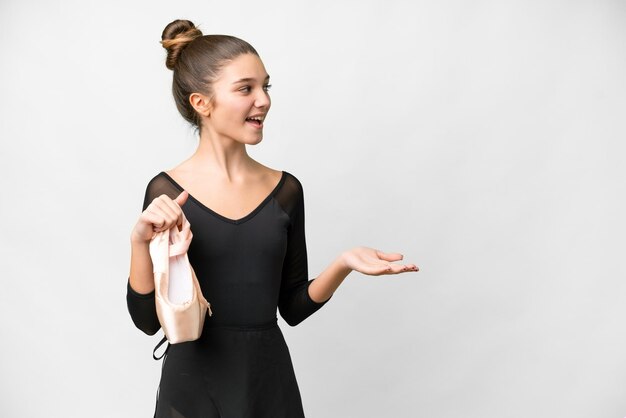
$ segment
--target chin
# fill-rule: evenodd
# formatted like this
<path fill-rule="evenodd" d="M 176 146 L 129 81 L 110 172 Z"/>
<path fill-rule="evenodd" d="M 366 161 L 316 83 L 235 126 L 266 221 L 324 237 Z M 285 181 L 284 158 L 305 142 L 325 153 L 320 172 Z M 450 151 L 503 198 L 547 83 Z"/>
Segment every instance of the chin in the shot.
<path fill-rule="evenodd" d="M 238 137 L 241 139 L 237 139 L 237 142 L 240 142 L 246 145 L 255 145 L 261 142 L 263 138 L 262 134 L 255 137 L 254 136 L 250 137 Z"/>
<path fill-rule="evenodd" d="M 261 135 L 250 143 L 253 145 L 255 145 L 259 143 L 263 140 L 263 136 Z"/>

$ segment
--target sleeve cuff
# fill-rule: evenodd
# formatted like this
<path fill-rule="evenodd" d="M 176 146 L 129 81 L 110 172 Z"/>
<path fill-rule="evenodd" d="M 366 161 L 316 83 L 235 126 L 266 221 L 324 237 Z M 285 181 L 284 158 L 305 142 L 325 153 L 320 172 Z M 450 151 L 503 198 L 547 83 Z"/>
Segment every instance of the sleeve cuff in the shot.
<path fill-rule="evenodd" d="M 129 277 L 127 284 L 127 292 L 134 297 L 144 299 L 153 299 L 155 296 L 155 290 L 151 291 L 150 293 L 144 294 L 138 292 L 133 289 L 130 284 L 130 279 Z"/>
<path fill-rule="evenodd" d="M 320 307 L 327 303 L 332 297 L 335 294 L 331 294 L 331 296 L 326 300 L 322 302 L 317 302 L 313 300 L 310 296 L 309 291 L 308 289 L 315 279 L 313 279 L 308 282 L 307 287 L 305 292 L 308 302 L 313 305 L 316 306 Z"/>

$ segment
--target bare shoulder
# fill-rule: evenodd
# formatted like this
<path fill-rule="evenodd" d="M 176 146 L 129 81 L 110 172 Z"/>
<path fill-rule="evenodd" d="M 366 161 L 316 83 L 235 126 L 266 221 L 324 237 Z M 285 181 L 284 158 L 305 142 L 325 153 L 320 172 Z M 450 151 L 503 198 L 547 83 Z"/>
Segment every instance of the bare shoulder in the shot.
<path fill-rule="evenodd" d="M 184 161 L 178 165 L 168 170 L 164 170 L 164 172 L 176 181 L 180 183 L 187 184 L 191 181 L 193 181 L 193 172 L 190 165 L 189 166 L 188 161 Z"/>
<path fill-rule="evenodd" d="M 275 185 L 279 182 L 283 175 L 283 171 L 274 169 L 266 166 L 258 162 L 260 169 L 262 179 L 263 178 L 270 183 Z"/>

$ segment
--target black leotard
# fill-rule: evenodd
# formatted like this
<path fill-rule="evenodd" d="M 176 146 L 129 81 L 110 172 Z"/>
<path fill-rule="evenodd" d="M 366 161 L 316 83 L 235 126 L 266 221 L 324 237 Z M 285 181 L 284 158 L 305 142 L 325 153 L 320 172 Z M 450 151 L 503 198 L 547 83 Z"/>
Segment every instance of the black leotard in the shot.
<path fill-rule="evenodd" d="M 277 322 L 277 308 L 288 325 L 295 326 L 322 307 L 327 301 L 318 303 L 309 298 L 308 287 L 313 280 L 309 280 L 305 236 L 304 195 L 300 180 L 284 170 L 279 182 L 268 196 L 249 214 L 238 220 L 229 219 L 215 212 L 190 195 L 182 208 L 191 225 L 193 238 L 187 254 L 195 271 L 204 296 L 211 304 L 213 316 L 207 315 L 201 338 L 195 341 L 170 345 L 164 359 L 155 412 L 155 417 L 181 418 L 212 417 L 234 418 L 251 417 L 291 418 L 304 416 L 301 398 L 289 351 Z M 145 295 L 135 292 L 127 282 L 127 307 L 135 325 L 146 334 L 153 335 L 161 328 L 156 313 L 154 292 Z M 174 200 L 183 190 L 166 172 L 159 172 L 147 185 L 143 206 L 143 211 L 158 195 L 165 194 Z"/>

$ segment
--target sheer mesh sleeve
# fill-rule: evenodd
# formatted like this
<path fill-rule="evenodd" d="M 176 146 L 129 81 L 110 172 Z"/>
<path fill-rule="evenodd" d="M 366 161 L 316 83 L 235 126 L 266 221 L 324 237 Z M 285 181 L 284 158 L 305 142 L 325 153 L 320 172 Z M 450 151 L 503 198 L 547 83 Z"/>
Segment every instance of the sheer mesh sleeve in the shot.
<path fill-rule="evenodd" d="M 141 294 L 135 291 L 130 285 L 130 278 L 128 278 L 127 287 L 127 305 L 129 313 L 136 327 L 148 335 L 154 335 L 160 328 L 160 324 L 156 313 L 155 292 L 153 291 L 147 294 Z M 157 175 L 150 180 L 146 188 L 143 204 L 142 213 L 156 197 L 165 194 L 174 200 L 180 193 L 166 178 Z"/>
<path fill-rule="evenodd" d="M 308 280 L 308 268 L 305 232 L 304 196 L 302 185 L 295 176 L 290 175 L 277 197 L 279 202 L 290 218 L 288 233 L 288 246 L 283 264 L 282 277 L 278 306 L 281 316 L 291 326 L 296 326 L 323 306 L 331 298 L 319 303 L 312 300 L 308 292 L 308 288 L 315 279 Z"/>

